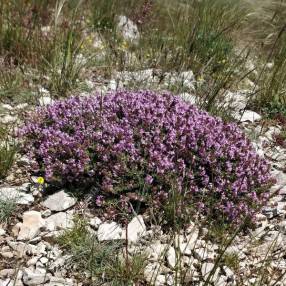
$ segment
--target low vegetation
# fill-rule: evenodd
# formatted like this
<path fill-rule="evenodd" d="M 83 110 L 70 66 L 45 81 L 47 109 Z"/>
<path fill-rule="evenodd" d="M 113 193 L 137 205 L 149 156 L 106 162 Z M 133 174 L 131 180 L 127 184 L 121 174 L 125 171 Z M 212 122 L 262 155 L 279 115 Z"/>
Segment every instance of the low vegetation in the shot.
<path fill-rule="evenodd" d="M 7 224 L 11 218 L 14 213 L 16 209 L 16 202 L 14 198 L 0 198 L 0 224 Z"/>
<path fill-rule="evenodd" d="M 71 253 L 70 267 L 75 266 L 82 271 L 84 271 L 84 275 L 81 277 L 83 280 L 90 276 L 92 277 L 92 285 L 102 285 L 102 283 L 109 283 L 109 285 L 120 286 L 136 284 L 143 281 L 143 276 L 144 268 L 146 265 L 146 255 L 143 253 L 135 253 L 131 255 L 121 250 L 122 243 L 118 242 L 103 243 L 98 242 L 97 239 L 88 228 L 87 224 L 84 219 L 76 218 L 74 221 L 74 227 L 66 232 L 57 239 L 60 245 Z"/>
<path fill-rule="evenodd" d="M 144 214 L 147 223 L 160 225 L 175 238 L 189 227 L 190 220 L 199 222 L 204 239 L 218 245 L 219 251 L 212 272 L 202 285 L 209 286 L 217 268 L 227 266 L 235 272 L 240 268 L 238 254 L 225 251 L 240 233 L 250 233 L 256 224 L 255 215 L 270 197 L 269 190 L 273 182 L 270 167 L 255 151 L 251 143 L 236 124 L 237 119 L 229 106 L 225 104 L 228 92 L 246 90 L 249 95 L 245 108 L 256 111 L 263 116 L 264 122 L 279 125 L 280 133 L 272 135 L 276 147 L 286 148 L 286 0 L 97 0 L 5 0 L 0 2 L 0 183 L 5 182 L 14 163 L 19 142 L 22 151 L 36 161 L 33 171 L 45 182 L 44 192 L 65 187 L 76 195 L 92 191 L 92 207 L 101 218 L 115 220 L 124 226 L 134 214 Z M 147 259 L 144 253 L 128 253 L 128 241 L 117 243 L 100 243 L 84 219 L 77 217 L 73 228 L 64 232 L 57 241 L 63 249 L 71 254 L 70 267 L 74 264 L 85 274 L 79 277 L 89 285 L 144 285 L 144 271 Z M 277 254 L 270 249 L 267 258 L 251 270 L 256 279 L 254 285 L 277 285 L 286 273 L 271 273 L 269 260 Z M 0 198 L 0 226 L 6 225 L 16 208 L 15 201 Z M 52 104 L 38 108 L 28 114 L 17 114 L 21 127 L 8 123 L 21 103 L 28 103 L 27 108 L 43 105 L 43 96 Z M 117 75 L 136 71 L 150 71 L 150 82 L 136 74 L 136 80 L 120 83 Z M 176 277 L 173 285 L 190 285 L 185 281 L 187 270 L 181 261 L 174 266 Z M 123 15 L 131 21 L 134 35 L 124 35 L 117 24 Z M 191 84 L 184 85 L 170 79 L 172 75 L 183 73 L 193 76 Z M 196 107 L 180 97 L 192 98 L 196 94 Z M 174 242 L 169 242 L 174 246 L 177 258 L 181 255 Z M 88 97 L 81 96 L 83 92 L 94 92 Z M 244 277 L 237 273 L 242 286 Z M 116 92 L 114 85 L 124 89 Z M 113 90 L 102 97 L 107 89 Z M 274 284 L 271 274 L 276 275 Z M 207 235 L 203 227 L 208 227 Z"/>
<path fill-rule="evenodd" d="M 15 155 L 17 150 L 16 145 L 10 137 L 9 139 L 8 131 L 4 128 L 0 130 L 0 180 L 4 178 L 8 173 L 9 169 L 11 168 L 14 161 Z"/>
<path fill-rule="evenodd" d="M 133 196 L 135 201 L 160 208 L 179 192 L 181 204 L 177 211 L 188 217 L 188 207 L 194 204 L 203 212 L 222 217 L 230 221 L 239 220 L 246 216 L 252 217 L 253 208 L 263 203 L 267 196 L 263 190 L 268 188 L 270 181 L 269 166 L 255 152 L 243 133 L 233 124 L 226 124 L 189 104 L 170 94 L 159 94 L 147 92 L 121 92 L 111 93 L 103 97 L 98 95 L 85 98 L 72 97 L 64 101 L 59 101 L 47 108 L 40 109 L 29 117 L 26 124 L 20 132 L 25 140 L 25 148 L 38 163 L 47 181 L 55 184 L 77 186 L 75 185 L 97 186 L 100 190 L 98 194 L 98 205 L 105 205 L 109 197 L 117 197 L 121 204 L 128 206 Z"/>

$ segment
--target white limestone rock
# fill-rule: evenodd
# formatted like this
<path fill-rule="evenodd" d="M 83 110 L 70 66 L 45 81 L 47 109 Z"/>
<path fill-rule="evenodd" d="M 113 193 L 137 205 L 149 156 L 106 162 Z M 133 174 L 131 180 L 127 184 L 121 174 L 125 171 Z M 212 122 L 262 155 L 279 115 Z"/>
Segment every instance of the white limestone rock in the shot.
<path fill-rule="evenodd" d="M 149 261 L 163 261 L 166 255 L 169 245 L 165 244 L 163 244 L 159 241 L 155 241 L 147 247 L 145 251 L 148 256 Z"/>
<path fill-rule="evenodd" d="M 39 102 L 40 106 L 46 106 L 51 104 L 55 101 L 51 98 L 50 93 L 47 89 L 43 88 L 40 88 L 39 93 L 40 91 L 41 96 L 39 98 Z"/>
<path fill-rule="evenodd" d="M 138 44 L 140 38 L 140 34 L 137 26 L 135 23 L 125 16 L 122 15 L 118 17 L 117 29 L 117 33 L 119 33 L 122 37 L 125 40 L 135 44 Z"/>
<path fill-rule="evenodd" d="M 224 97 L 224 103 L 223 103 L 225 108 L 229 108 L 234 111 L 239 111 L 244 109 L 245 108 L 249 98 L 249 95 L 247 91 L 239 91 L 237 92 L 227 91 Z"/>
<path fill-rule="evenodd" d="M 177 72 L 166 73 L 164 76 L 165 76 L 164 80 L 164 84 L 166 87 L 175 85 L 178 87 L 185 88 L 189 90 L 195 90 L 195 83 L 196 81 L 193 72 L 190 70 L 187 71 Z"/>
<path fill-rule="evenodd" d="M 60 213 L 56 213 L 50 216 L 45 220 L 46 228 L 49 231 L 64 230 L 62 229 L 72 228 L 74 224 L 73 221 L 73 217 L 72 213 L 68 212 L 58 212 Z"/>
<path fill-rule="evenodd" d="M 134 217 L 128 225 L 127 228 L 127 236 L 128 242 L 135 243 L 146 233 L 146 227 L 142 216 L 141 215 L 137 215 L 139 216 Z M 122 234 L 122 239 L 126 240 L 126 233 L 124 230 Z"/>
<path fill-rule="evenodd" d="M 45 221 L 42 217 L 40 212 L 34 211 L 28 211 L 23 214 L 23 223 L 20 228 L 20 231 L 17 238 L 19 240 L 30 240 L 34 238 L 38 235 L 39 235 L 41 231 L 45 228 Z"/>
<path fill-rule="evenodd" d="M 50 196 L 41 204 L 45 207 L 51 210 L 51 211 L 58 212 L 64 211 L 70 208 L 76 204 L 76 198 L 72 197 L 63 190 L 60 191 Z"/>
<path fill-rule="evenodd" d="M 100 225 L 102 222 L 102 220 L 101 219 L 97 217 L 94 217 L 90 219 L 89 224 L 91 227 L 97 230 Z"/>
<path fill-rule="evenodd" d="M 215 266 L 215 264 L 210 262 L 205 262 L 202 264 L 201 271 L 202 275 L 205 281 L 208 279 L 210 280 L 208 281 L 217 281 L 219 277 L 219 268 L 217 268 L 214 270 Z M 215 272 L 213 274 L 212 271 L 213 271 Z"/>
<path fill-rule="evenodd" d="M 174 247 L 169 247 L 168 251 L 167 252 L 167 260 L 169 265 L 172 269 L 176 267 L 177 261 L 176 251 L 175 251 Z"/>
<path fill-rule="evenodd" d="M 29 205 L 34 202 L 34 198 L 31 194 L 27 193 L 24 192 L 24 188 L 20 187 L 4 187 L 0 188 L 0 198 L 6 200 L 11 200 L 20 205 Z"/>
<path fill-rule="evenodd" d="M 245 110 L 242 115 L 243 116 L 238 115 L 234 117 L 239 120 L 241 121 L 239 122 L 249 122 L 253 123 L 253 122 L 261 120 L 262 116 L 257 113 L 253 111 L 249 110 Z"/>
<path fill-rule="evenodd" d="M 25 268 L 23 272 L 23 281 L 25 285 L 30 286 L 38 286 L 47 282 L 49 282 L 50 278 L 48 274 L 47 276 L 47 273 L 40 273 L 32 270 L 28 268 Z"/>
<path fill-rule="evenodd" d="M 214 252 L 209 250 L 210 249 L 204 248 L 198 248 L 194 249 L 194 257 L 201 261 L 213 261 L 215 256 Z"/>
<path fill-rule="evenodd" d="M 98 229 L 98 234 L 97 234 L 99 242 L 104 241 L 117 240 L 121 239 L 123 230 L 122 229 L 116 222 L 112 222 L 108 223 L 107 222 L 101 224 Z"/>

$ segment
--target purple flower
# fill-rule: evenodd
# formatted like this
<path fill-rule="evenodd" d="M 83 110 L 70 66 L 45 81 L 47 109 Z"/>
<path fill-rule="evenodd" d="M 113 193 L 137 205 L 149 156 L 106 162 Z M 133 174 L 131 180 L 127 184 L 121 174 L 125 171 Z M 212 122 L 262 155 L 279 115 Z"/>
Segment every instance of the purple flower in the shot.
<path fill-rule="evenodd" d="M 103 205 L 103 196 L 102 195 L 98 195 L 96 198 L 96 202 L 95 200 L 96 205 L 100 207 L 101 206 Z"/>
<path fill-rule="evenodd" d="M 145 182 L 150 185 L 151 185 L 153 181 L 153 177 L 149 175 L 148 174 L 145 178 Z"/>

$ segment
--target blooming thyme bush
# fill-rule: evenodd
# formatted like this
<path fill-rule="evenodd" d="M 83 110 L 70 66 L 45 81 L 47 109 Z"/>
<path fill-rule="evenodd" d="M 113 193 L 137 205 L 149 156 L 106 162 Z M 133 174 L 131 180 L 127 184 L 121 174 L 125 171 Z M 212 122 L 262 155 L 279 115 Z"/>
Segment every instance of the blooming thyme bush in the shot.
<path fill-rule="evenodd" d="M 235 124 L 228 124 L 170 94 L 157 94 L 149 91 L 135 92 L 120 91 L 102 96 L 96 95 L 88 97 L 72 97 L 40 109 L 31 115 L 20 132 L 24 139 L 26 149 L 38 163 L 47 181 L 84 186 L 94 186 L 101 192 L 96 201 L 98 205 L 104 204 L 106 198 L 111 195 L 116 197 L 127 198 L 130 193 L 139 197 L 148 202 L 156 202 L 159 209 L 166 204 L 174 192 L 183 195 L 183 206 L 198 206 L 203 212 L 212 206 L 217 215 L 222 215 L 229 220 L 236 220 L 253 214 L 253 207 L 262 203 L 266 197 L 264 190 L 270 181 L 269 168 L 264 160 L 255 153 L 249 141 Z"/>

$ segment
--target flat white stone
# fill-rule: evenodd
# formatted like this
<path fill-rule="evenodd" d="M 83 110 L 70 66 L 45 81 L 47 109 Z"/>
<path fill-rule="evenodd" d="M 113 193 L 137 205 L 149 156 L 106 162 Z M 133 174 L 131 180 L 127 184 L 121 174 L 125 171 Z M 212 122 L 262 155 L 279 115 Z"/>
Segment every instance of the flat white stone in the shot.
<path fill-rule="evenodd" d="M 195 85 L 194 87 L 195 82 L 195 78 L 193 73 L 190 69 L 189 71 L 177 72 L 165 73 L 164 85 L 166 86 L 175 85 L 179 87 L 186 88 L 191 90 L 195 90 Z"/>
<path fill-rule="evenodd" d="M 198 98 L 195 96 L 189 93 L 186 92 L 184 93 L 179 94 L 180 97 L 189 103 L 195 105 L 197 104 Z"/>
<path fill-rule="evenodd" d="M 21 187 L 2 187 L 0 190 L 0 198 L 5 200 L 13 200 L 16 204 L 23 205 L 28 205 L 34 202 L 34 196 L 33 198 L 32 194 L 26 193 L 23 191 Z"/>
<path fill-rule="evenodd" d="M 103 222 L 102 221 L 100 218 L 96 217 L 92 218 L 91 218 L 89 223 L 92 228 L 97 229 L 98 229 L 99 225 Z"/>
<path fill-rule="evenodd" d="M 146 232 L 146 227 L 142 216 L 141 215 L 137 215 L 139 216 L 134 217 L 128 225 L 127 228 L 127 238 L 129 242 L 136 243 Z M 126 240 L 126 233 L 123 229 L 122 238 L 122 239 Z"/>
<path fill-rule="evenodd" d="M 41 217 L 41 213 L 36 211 L 28 211 L 23 214 L 23 223 L 20 228 L 20 231 L 18 235 L 18 240 L 30 240 L 36 237 L 45 226 L 45 222 L 43 218 Z"/>
<path fill-rule="evenodd" d="M 7 243 L 11 249 L 12 248 L 15 252 L 16 251 L 18 257 L 22 257 L 26 255 L 26 254 L 30 255 L 33 254 L 37 254 L 37 247 L 34 245 L 28 244 L 23 242 L 7 241 Z"/>
<path fill-rule="evenodd" d="M 101 241 L 118 240 L 121 239 L 122 235 L 122 228 L 115 222 L 112 222 L 108 223 L 104 223 L 99 226 L 98 231 L 98 239 L 101 243 Z"/>
<path fill-rule="evenodd" d="M 149 263 L 144 269 L 144 276 L 147 282 L 151 284 L 149 285 L 164 285 L 165 281 L 165 276 L 163 275 L 161 275 L 161 265 L 158 263 Z"/>
<path fill-rule="evenodd" d="M 59 212 L 66 210 L 75 205 L 77 200 L 75 200 L 77 199 L 72 197 L 63 190 L 49 196 L 42 204 L 44 206 L 52 211 Z"/>
<path fill-rule="evenodd" d="M 72 228 L 74 224 L 73 221 L 73 217 L 71 213 L 61 212 L 55 214 L 50 216 L 45 220 L 46 228 L 49 231 L 61 230 L 63 229 Z"/>
<path fill-rule="evenodd" d="M 23 274 L 23 281 L 25 285 L 30 286 L 38 286 L 45 283 L 49 281 L 50 279 L 49 275 L 48 275 L 45 273 L 40 273 L 34 272 L 31 270 L 27 268 L 28 269 L 24 269 Z"/>
<path fill-rule="evenodd" d="M 214 252 L 210 251 L 206 248 L 196 248 L 198 249 L 194 249 L 194 257 L 201 261 L 212 260 L 214 259 Z"/>
<path fill-rule="evenodd" d="M 4 124 L 13 123 L 17 121 L 17 117 L 16 116 L 6 115 L 0 118 L 0 122 Z"/>
<path fill-rule="evenodd" d="M 13 109 L 13 107 L 11 105 L 7 104 L 1 104 L 1 106 L 0 107 L 7 110 L 12 111 Z"/>
<path fill-rule="evenodd" d="M 204 280 L 211 279 L 208 281 L 217 281 L 219 276 L 219 268 L 216 268 L 214 272 L 215 273 L 211 273 L 213 270 L 215 266 L 215 264 L 214 263 L 206 262 L 204 264 L 203 262 L 201 269 L 202 275 L 204 278 Z M 208 277 L 211 275 L 211 276 L 209 279 Z"/>
<path fill-rule="evenodd" d="M 159 241 L 155 241 L 145 250 L 148 256 L 150 261 L 159 261 L 164 260 L 165 257 L 169 246 L 167 244 L 163 244 Z"/>
<path fill-rule="evenodd" d="M 50 281 L 44 285 L 47 286 L 71 286 L 75 285 L 72 280 L 73 279 L 58 277 L 50 277 Z"/>
<path fill-rule="evenodd" d="M 244 122 L 248 121 L 253 123 L 253 122 L 261 120 L 262 116 L 257 113 L 253 111 L 247 110 L 245 110 L 240 119 L 240 122 Z"/>
<path fill-rule="evenodd" d="M 245 108 L 248 101 L 249 95 L 246 91 L 241 91 L 235 92 L 227 91 L 224 97 L 224 106 L 236 111 L 242 110 Z"/>
<path fill-rule="evenodd" d="M 180 250 L 183 255 L 187 255 L 188 256 L 192 255 L 192 249 L 193 249 L 191 245 L 188 243 L 182 243 L 179 245 L 180 249 Z"/>

